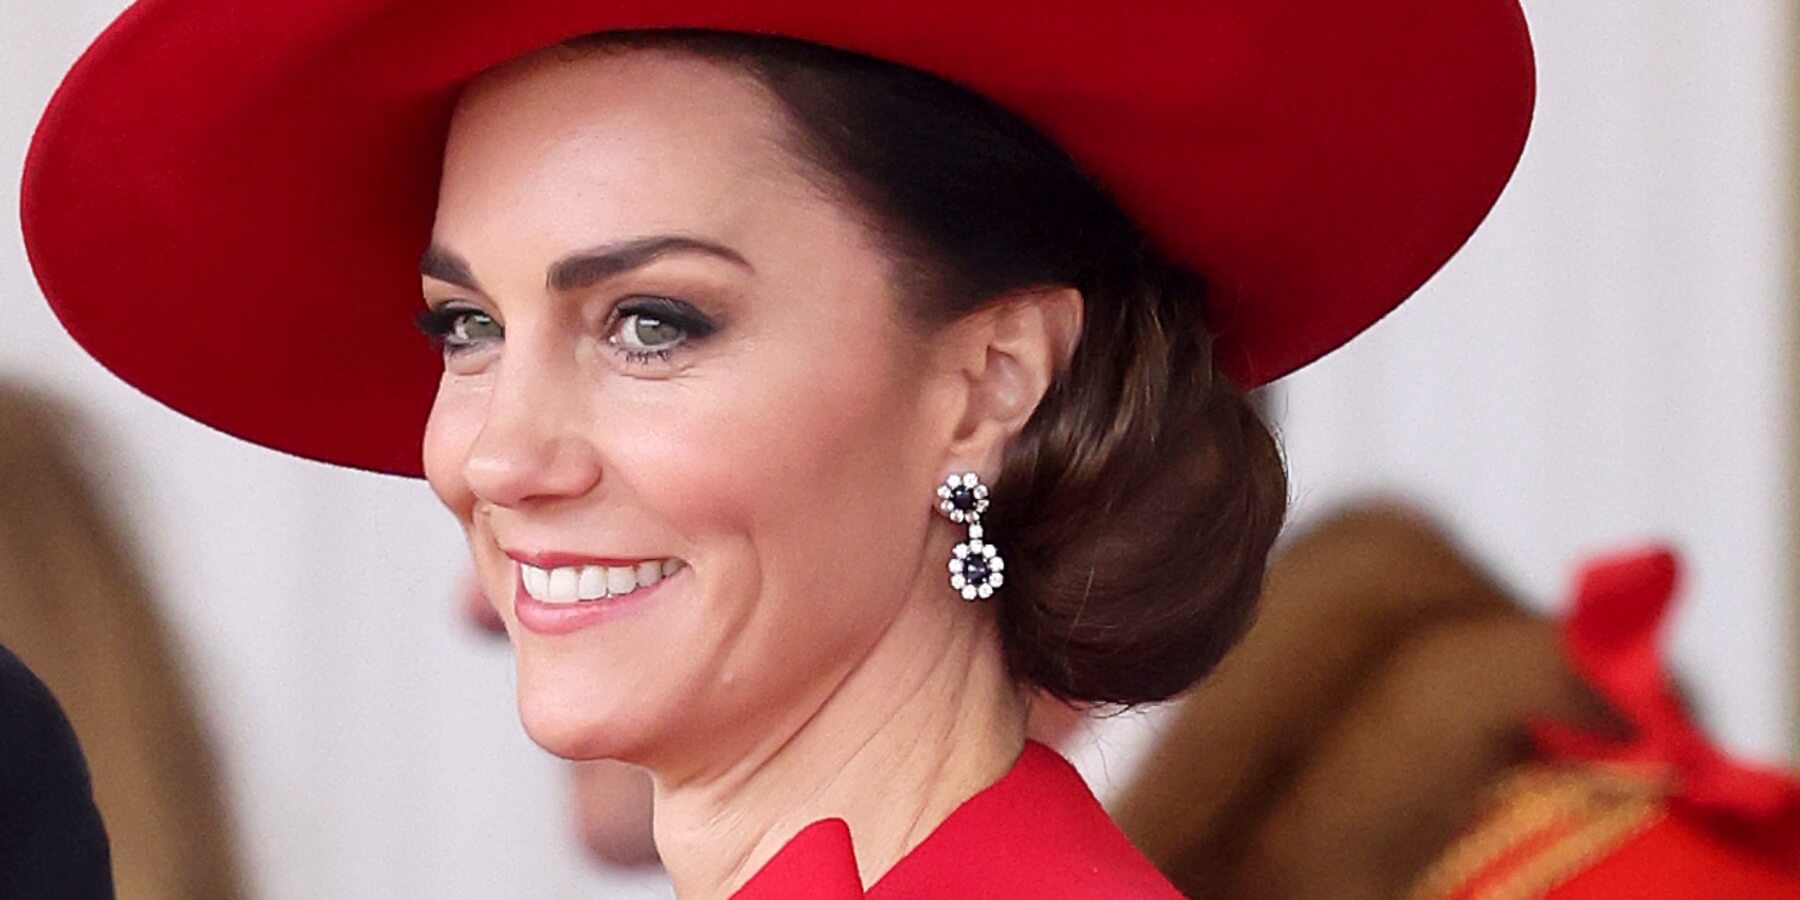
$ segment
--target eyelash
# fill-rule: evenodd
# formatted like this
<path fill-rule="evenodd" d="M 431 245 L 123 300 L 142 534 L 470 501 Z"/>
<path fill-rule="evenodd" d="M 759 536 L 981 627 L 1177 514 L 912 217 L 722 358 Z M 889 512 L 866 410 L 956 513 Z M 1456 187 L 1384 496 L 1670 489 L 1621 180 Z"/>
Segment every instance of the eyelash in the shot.
<path fill-rule="evenodd" d="M 606 345 L 629 363 L 667 362 L 676 350 L 709 336 L 718 329 L 714 322 L 690 304 L 672 298 L 638 295 L 621 300 L 608 314 L 603 331 Z M 477 315 L 492 318 L 488 313 L 476 307 L 451 300 L 424 310 L 415 319 L 416 328 L 442 353 L 453 355 L 473 348 L 476 343 L 456 344 L 453 337 L 459 323 L 467 316 Z M 638 350 L 622 346 L 612 334 L 621 323 L 634 316 L 640 316 L 674 326 L 682 332 L 681 340 L 672 347 Z"/>
<path fill-rule="evenodd" d="M 415 326 L 429 341 L 434 348 L 443 353 L 456 353 L 469 348 L 465 345 L 452 344 L 452 337 L 458 324 L 464 316 L 487 314 L 476 308 L 453 302 L 431 307 L 419 313 L 415 319 Z"/>
<path fill-rule="evenodd" d="M 667 362 L 675 351 L 710 336 L 717 330 L 716 323 L 689 304 L 672 298 L 640 295 L 629 298 L 615 306 L 609 315 L 604 329 L 607 344 L 629 363 Z M 621 323 L 633 317 L 642 317 L 675 327 L 682 335 L 673 346 L 644 350 L 634 349 L 622 346 L 613 334 Z"/>

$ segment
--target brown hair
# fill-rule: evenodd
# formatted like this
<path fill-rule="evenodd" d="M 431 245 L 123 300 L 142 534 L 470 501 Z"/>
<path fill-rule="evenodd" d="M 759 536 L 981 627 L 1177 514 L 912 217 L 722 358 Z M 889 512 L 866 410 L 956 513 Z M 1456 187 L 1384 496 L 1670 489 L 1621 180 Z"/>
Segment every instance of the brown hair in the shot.
<path fill-rule="evenodd" d="M 1286 475 L 1275 440 L 1238 388 L 1216 372 L 1202 314 L 1205 287 L 1201 277 L 1168 261 L 1099 184 L 1086 175 L 1061 148 L 1026 122 L 972 91 L 915 69 L 792 39 L 709 31 L 603 33 L 572 42 L 579 50 L 658 46 L 738 66 L 755 76 L 788 111 L 798 156 L 816 169 L 823 183 L 864 211 L 897 260 L 895 275 L 911 314 L 928 325 L 954 321 L 1009 293 L 1044 286 L 1076 286 L 1085 300 L 1085 330 L 1073 357 L 1008 452 L 994 490 L 988 530 L 1011 564 L 997 610 L 1006 658 L 1015 676 L 1066 700 L 1127 704 L 1164 700 L 1202 679 L 1247 627 L 1272 543 L 1286 514 Z"/>
<path fill-rule="evenodd" d="M 88 760 L 96 800 L 108 830 L 117 894 L 121 897 L 176 900 L 199 897 L 226 899 L 242 896 L 229 825 L 208 746 L 142 575 L 89 484 L 66 413 L 38 394 L 0 384 L 0 493 L 6 497 L 0 521 L 0 640 L 39 674 L 65 708 Z"/>

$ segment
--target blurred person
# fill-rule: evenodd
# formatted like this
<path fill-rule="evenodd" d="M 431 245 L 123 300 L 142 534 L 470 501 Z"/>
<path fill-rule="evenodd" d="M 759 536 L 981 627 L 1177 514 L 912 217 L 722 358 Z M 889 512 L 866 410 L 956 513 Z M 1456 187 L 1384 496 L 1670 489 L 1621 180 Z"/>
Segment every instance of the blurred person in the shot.
<path fill-rule="evenodd" d="M 141 570 L 107 500 L 97 494 L 89 467 L 99 462 L 67 410 L 38 391 L 0 383 L 0 561 L 0 640 L 41 676 L 64 705 L 91 767 L 94 796 L 111 838 L 112 879 L 120 895 L 133 900 L 229 900 L 242 895 L 232 833 L 215 764 L 178 657 Z"/>
<path fill-rule="evenodd" d="M 1534 101 L 1530 41 L 1516 0 L 1308 3 L 1171 0 L 1120 10 L 1098 3 L 587 2 L 246 4 L 139 0 L 76 66 L 47 111 L 27 159 L 22 218 L 33 267 L 55 312 L 89 353 L 152 396 L 216 428 L 311 459 L 424 478 L 455 519 L 513 645 L 520 716 L 533 741 L 566 759 L 621 759 L 652 771 L 658 854 L 684 898 L 1175 898 L 1175 889 L 1127 842 L 1065 759 L 1026 735 L 1031 696 L 1122 706 L 1167 700 L 1202 679 L 1246 627 L 1288 499 L 1279 448 L 1242 393 L 1321 357 L 1392 310 L 1438 270 L 1483 220 L 1520 158 Z"/>
<path fill-rule="evenodd" d="M 1767 900 L 1800 897 L 1800 780 L 1727 758 L 1700 735 L 1676 701 L 1656 643 L 1674 590 L 1674 559 L 1656 550 L 1603 558 L 1588 567 L 1561 622 L 1527 610 L 1427 518 L 1402 506 L 1384 505 L 1349 509 L 1295 538 L 1273 561 L 1260 618 L 1212 679 L 1187 699 L 1114 809 L 1124 831 L 1183 891 L 1219 900 L 1456 900 L 1625 898 Z"/>
<path fill-rule="evenodd" d="M 91 782 L 75 734 L 48 688 L 12 653 L 0 645 L 0 898 L 59 898 L 63 900 L 105 900 L 114 896 L 106 832 L 93 798 Z"/>

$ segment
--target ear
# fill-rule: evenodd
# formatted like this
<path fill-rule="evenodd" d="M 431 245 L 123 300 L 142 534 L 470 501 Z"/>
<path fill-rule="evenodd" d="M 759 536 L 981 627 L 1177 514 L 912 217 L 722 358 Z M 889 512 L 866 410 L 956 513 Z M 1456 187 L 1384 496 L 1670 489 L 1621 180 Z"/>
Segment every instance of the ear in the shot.
<path fill-rule="evenodd" d="M 959 388 L 965 392 L 962 417 L 956 425 L 949 448 L 948 467 L 975 468 L 991 477 L 998 474 L 1006 443 L 1022 430 L 1055 379 L 1069 364 L 1082 331 L 1084 302 L 1080 291 L 1063 285 L 1013 294 L 950 326 L 948 369 L 959 379 Z"/>

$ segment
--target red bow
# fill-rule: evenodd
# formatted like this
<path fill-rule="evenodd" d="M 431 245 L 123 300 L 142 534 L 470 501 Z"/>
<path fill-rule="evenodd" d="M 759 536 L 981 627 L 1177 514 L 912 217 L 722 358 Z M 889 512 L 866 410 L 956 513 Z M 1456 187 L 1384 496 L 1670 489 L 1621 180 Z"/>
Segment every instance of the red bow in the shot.
<path fill-rule="evenodd" d="M 1699 817 L 1720 836 L 1768 852 L 1783 865 L 1800 867 L 1800 781 L 1785 773 L 1734 761 L 1709 741 L 1689 720 L 1671 685 L 1661 657 L 1663 627 L 1678 578 L 1678 564 L 1672 552 L 1660 547 L 1602 558 L 1587 565 L 1579 577 L 1577 593 L 1563 630 L 1565 652 L 1573 669 L 1602 695 L 1631 728 L 1630 737 L 1616 739 L 1589 734 L 1551 722 L 1532 726 L 1539 749 L 1551 757 L 1626 766 L 1651 772 L 1668 786 L 1670 809 Z"/>

